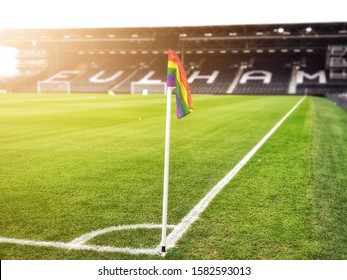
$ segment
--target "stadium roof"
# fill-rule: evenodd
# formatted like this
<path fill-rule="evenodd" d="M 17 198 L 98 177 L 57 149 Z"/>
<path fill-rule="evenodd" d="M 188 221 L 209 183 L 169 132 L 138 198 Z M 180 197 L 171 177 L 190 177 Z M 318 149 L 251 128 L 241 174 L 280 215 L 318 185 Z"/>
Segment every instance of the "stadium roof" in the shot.
<path fill-rule="evenodd" d="M 188 51 L 200 51 L 204 50 L 215 51 L 226 51 L 246 50 L 253 51 L 273 49 L 296 49 L 325 50 L 327 46 L 332 44 L 347 45 L 347 22 L 335 23 L 320 23 L 249 25 L 211 26 L 165 27 L 116 28 L 34 29 L 24 29 L 4 30 L 0 31 L 0 45 L 11 46 L 18 48 L 46 48 L 61 51 L 94 53 L 99 52 L 104 53 L 108 51 L 122 51 L 135 52 L 147 50 L 164 52 L 170 48 Z"/>
<path fill-rule="evenodd" d="M 237 25 L 250 24 L 258 24 L 322 22 L 345 22 L 347 17 L 344 9 L 345 5 L 344 0 L 336 0 L 322 1 L 310 0 L 306 1 L 298 0 L 283 1 L 267 0 L 254 0 L 230 1 L 224 0 L 202 1 L 195 1 L 177 0 L 169 2 L 165 2 L 154 0 L 128 0 L 124 1 L 104 0 L 91 0 L 81 1 L 61 0 L 57 1 L 51 0 L 47 1 L 37 0 L 8 0 L 1 5 L 2 14 L 0 18 L 0 29 L 20 29 L 27 28 L 31 29 L 50 28 L 108 28 L 131 27 L 164 27 L 197 26 Z"/>

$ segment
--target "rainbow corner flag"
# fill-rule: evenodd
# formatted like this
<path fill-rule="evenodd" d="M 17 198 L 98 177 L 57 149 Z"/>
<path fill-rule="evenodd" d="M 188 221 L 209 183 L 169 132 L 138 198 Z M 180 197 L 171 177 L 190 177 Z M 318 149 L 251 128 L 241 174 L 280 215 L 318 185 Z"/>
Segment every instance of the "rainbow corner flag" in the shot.
<path fill-rule="evenodd" d="M 177 118 L 179 119 L 185 116 L 193 111 L 193 107 L 189 85 L 186 77 L 186 73 L 178 56 L 173 50 L 169 50 L 168 55 L 167 85 L 169 87 L 176 87 L 176 101 L 177 111 L 176 109 Z"/>

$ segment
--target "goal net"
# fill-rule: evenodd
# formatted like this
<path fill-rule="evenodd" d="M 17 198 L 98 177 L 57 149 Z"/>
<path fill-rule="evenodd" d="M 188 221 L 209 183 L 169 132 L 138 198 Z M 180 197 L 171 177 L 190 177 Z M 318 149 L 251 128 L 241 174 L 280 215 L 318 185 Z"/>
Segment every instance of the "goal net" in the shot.
<path fill-rule="evenodd" d="M 146 95 L 150 93 L 156 93 L 165 94 L 166 92 L 166 86 L 167 88 L 166 82 L 151 83 L 131 82 L 131 94 L 141 94 Z"/>
<path fill-rule="evenodd" d="M 37 93 L 61 93 L 70 93 L 70 82 L 68 81 L 38 81 L 37 84 Z"/>

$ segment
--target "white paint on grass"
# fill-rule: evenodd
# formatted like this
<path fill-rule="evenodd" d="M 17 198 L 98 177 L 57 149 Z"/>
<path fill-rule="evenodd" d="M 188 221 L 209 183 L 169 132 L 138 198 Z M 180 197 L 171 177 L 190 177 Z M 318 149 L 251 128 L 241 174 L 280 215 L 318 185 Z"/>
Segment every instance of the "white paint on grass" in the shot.
<path fill-rule="evenodd" d="M 85 243 L 98 235 L 108 233 L 114 231 L 141 229 L 148 229 L 161 228 L 162 224 L 137 224 L 133 225 L 126 225 L 111 227 L 94 231 L 81 236 L 67 243 L 63 242 L 53 242 L 39 241 L 20 239 L 8 238 L 0 237 L 0 242 L 25 245 L 39 246 L 52 247 L 64 249 L 83 250 L 89 250 L 103 252 L 111 252 L 135 254 L 144 254 L 153 255 L 160 254 L 160 244 L 154 248 L 144 249 L 146 248 L 123 248 L 108 246 L 86 245 Z M 197 220 L 200 215 L 214 198 L 230 181 L 253 156 L 260 148 L 282 124 L 296 109 L 303 101 L 306 96 L 304 96 L 264 137 L 221 181 L 217 183 L 205 197 L 186 215 L 178 225 L 168 225 L 168 228 L 173 228 L 173 231 L 167 236 L 167 249 L 173 248 L 192 224 Z"/>
<path fill-rule="evenodd" d="M 114 252 L 118 253 L 139 254 L 148 254 L 153 255 L 158 253 L 156 249 L 131 248 L 122 248 L 107 246 L 100 246 L 92 245 L 76 244 L 60 242 L 37 241 L 31 240 L 20 239 L 8 238 L 0 238 L 0 242 L 5 243 L 36 246 L 47 247 L 52 247 L 61 249 L 78 250 L 89 250 L 103 252 Z"/>
<path fill-rule="evenodd" d="M 154 229 L 161 228 L 161 224 L 136 224 L 134 225 L 126 225 L 111 227 L 91 232 L 81 236 L 67 243 L 63 242 L 39 241 L 22 239 L 8 238 L 0 237 L 0 242 L 5 243 L 36 246 L 49 247 L 53 247 L 62 249 L 77 250 L 89 250 L 103 252 L 112 252 L 134 254 L 146 254 L 153 255 L 158 254 L 158 250 L 155 248 L 147 248 L 149 249 L 141 248 L 115 247 L 109 246 L 87 245 L 86 242 L 99 235 L 115 231 L 129 230 L 138 229 Z M 168 228 L 174 228 L 174 225 L 168 225 Z"/>
<path fill-rule="evenodd" d="M 99 235 L 115 231 L 129 230 L 138 229 L 153 229 L 158 228 L 160 229 L 162 227 L 161 224 L 136 224 L 134 225 L 128 225 L 116 226 L 103 229 L 94 231 L 81 236 L 77 238 L 70 242 L 70 244 L 83 244 L 90 240 L 98 235 Z M 168 225 L 168 228 L 174 228 L 174 225 Z"/>

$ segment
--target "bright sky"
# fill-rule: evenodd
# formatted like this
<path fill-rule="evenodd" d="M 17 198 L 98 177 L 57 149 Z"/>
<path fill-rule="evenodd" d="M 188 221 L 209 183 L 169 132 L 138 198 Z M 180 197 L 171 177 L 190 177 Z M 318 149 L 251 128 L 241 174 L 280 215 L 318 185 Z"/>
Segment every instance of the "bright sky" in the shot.
<path fill-rule="evenodd" d="M 0 29 L 31 28 L 73 28 L 124 27 L 192 26 L 213 25 L 251 24 L 317 22 L 347 22 L 346 0 L 288 0 L 284 1 L 278 0 L 215 0 L 211 1 L 205 0 L 176 0 L 172 1 L 152 0 L 22 0 L 1 0 Z"/>
<path fill-rule="evenodd" d="M 5 46 L 0 46 L 0 78 L 3 77 L 9 77 L 14 76 L 18 74 L 17 63 L 18 63 L 16 58 L 17 54 L 17 50 L 13 48 Z"/>

